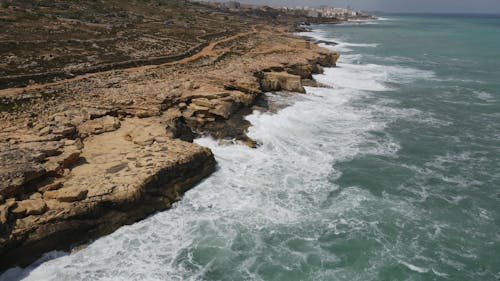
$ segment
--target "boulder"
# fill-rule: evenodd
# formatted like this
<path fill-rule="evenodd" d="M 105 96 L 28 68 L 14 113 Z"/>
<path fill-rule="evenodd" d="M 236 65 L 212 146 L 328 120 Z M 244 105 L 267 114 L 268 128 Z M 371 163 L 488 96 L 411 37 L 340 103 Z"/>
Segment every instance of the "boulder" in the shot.
<path fill-rule="evenodd" d="M 119 163 L 121 164 L 114 165 L 106 169 L 105 172 L 108 174 L 114 174 L 119 172 L 123 170 L 124 169 L 128 168 L 128 163 Z"/>
<path fill-rule="evenodd" d="M 182 84 L 184 85 L 182 85 L 185 90 L 191 90 L 195 87 L 194 86 L 193 82 L 189 81 L 187 81 Z"/>
<path fill-rule="evenodd" d="M 38 133 L 40 135 L 38 136 L 43 136 L 48 135 L 51 131 L 51 130 L 50 126 L 46 126 L 42 128 L 41 128 Z"/>
<path fill-rule="evenodd" d="M 17 206 L 11 210 L 12 213 L 18 215 L 24 216 L 24 215 L 28 216 L 29 215 L 38 215 L 42 214 L 47 210 L 47 206 L 44 200 L 40 199 L 29 199 L 27 200 L 19 201 L 17 202 Z"/>
<path fill-rule="evenodd" d="M 232 102 L 219 101 L 209 112 L 215 115 L 223 117 L 224 119 L 228 119 L 231 115 L 236 109 L 237 107 L 235 103 L 234 102 L 230 103 Z"/>
<path fill-rule="evenodd" d="M 196 98 L 191 100 L 191 103 L 195 105 L 207 108 L 212 108 L 213 106 L 212 102 L 206 98 Z"/>
<path fill-rule="evenodd" d="M 296 64 L 291 66 L 286 69 L 288 73 L 299 76 L 303 79 L 312 79 L 313 67 L 311 64 Z"/>
<path fill-rule="evenodd" d="M 318 58 L 318 64 L 324 67 L 332 67 L 336 66 L 336 63 L 340 56 L 340 54 L 335 52 L 324 52 L 326 53 L 321 53 L 319 57 Z"/>
<path fill-rule="evenodd" d="M 2 228 L 2 225 L 6 224 L 9 218 L 9 214 L 11 209 L 16 207 L 17 203 L 12 199 L 10 199 L 2 205 L 0 205 L 0 232 Z"/>
<path fill-rule="evenodd" d="M 250 92 L 234 91 L 230 91 L 230 96 L 222 99 L 222 100 L 234 103 L 234 102 L 242 104 L 245 106 L 250 106 L 254 103 L 255 99 L 260 93 L 260 91 L 258 92 Z"/>
<path fill-rule="evenodd" d="M 161 113 L 161 106 L 157 106 L 159 107 L 139 108 L 128 108 L 125 110 L 127 114 L 129 114 L 132 116 L 140 118 L 146 118 L 150 117 L 159 116 Z"/>
<path fill-rule="evenodd" d="M 44 176 L 47 172 L 43 165 L 40 163 L 43 161 L 44 157 L 37 152 L 32 150 L 16 147 L 14 148 L 1 148 L 4 150 L 0 152 L 0 195 L 7 198 L 15 196 L 23 192 L 24 185 L 32 181 L 34 181 Z"/>
<path fill-rule="evenodd" d="M 102 117 L 107 115 L 110 114 L 110 111 L 106 109 L 92 108 L 86 108 L 82 110 L 85 116 L 85 119 L 94 119 Z"/>
<path fill-rule="evenodd" d="M 64 125 L 62 126 L 55 127 L 51 129 L 51 133 L 62 138 L 71 137 L 76 134 L 76 129 L 75 127 L 71 125 L 71 126 Z"/>
<path fill-rule="evenodd" d="M 66 146 L 64 152 L 57 156 L 48 158 L 46 162 L 43 165 L 48 173 L 55 174 L 61 174 L 63 169 L 73 166 L 80 158 L 81 151 L 75 144 L 70 146 Z"/>
<path fill-rule="evenodd" d="M 63 187 L 65 183 L 57 181 L 55 182 L 54 182 L 44 185 L 43 186 L 38 188 L 38 191 L 43 192 L 53 190 L 59 189 Z"/>
<path fill-rule="evenodd" d="M 2 205 L 0 205 L 0 232 L 1 230 L 3 225 L 6 224 L 6 223 L 8 219 L 8 210 L 6 206 Z"/>
<path fill-rule="evenodd" d="M 49 157 L 58 155 L 62 153 L 63 151 L 63 145 L 64 144 L 59 141 L 47 141 L 43 142 L 33 142 L 23 143 L 19 144 L 19 147 L 42 153 L 45 157 Z"/>
<path fill-rule="evenodd" d="M 195 112 L 201 112 L 206 113 L 212 106 L 213 105 L 207 106 L 205 106 L 199 105 L 195 103 L 191 103 L 188 107 L 188 109 L 192 109 Z"/>
<path fill-rule="evenodd" d="M 152 145 L 157 137 L 165 136 L 165 132 L 163 129 L 159 130 L 156 126 L 151 126 L 151 123 L 146 122 L 141 126 L 135 126 L 129 129 L 124 136 L 126 140 L 130 141 L 137 145 L 142 146 L 147 146 Z"/>
<path fill-rule="evenodd" d="M 173 116 L 167 120 L 167 128 L 166 126 L 167 135 L 171 137 L 172 138 L 176 138 L 180 139 L 184 141 L 193 142 L 193 141 L 196 136 L 196 135 L 186 123 L 184 116 Z M 157 138 L 154 139 L 157 140 Z"/>
<path fill-rule="evenodd" d="M 263 78 L 261 79 L 260 83 L 262 90 L 267 92 L 274 91 L 287 91 L 292 92 L 305 93 L 305 90 L 302 85 L 300 76 L 287 73 L 288 72 L 268 72 L 263 74 Z"/>
<path fill-rule="evenodd" d="M 186 117 L 184 118 L 188 118 L 192 117 L 197 114 L 207 114 L 210 109 L 210 107 L 203 106 L 195 104 L 196 103 L 192 103 L 182 112 L 182 116 Z"/>
<path fill-rule="evenodd" d="M 64 188 L 57 190 L 53 190 L 44 192 L 43 197 L 46 199 L 55 199 L 61 202 L 69 202 L 80 201 L 86 198 L 88 191 L 87 189 L 81 188 L 71 187 L 67 187 L 69 188 Z"/>
<path fill-rule="evenodd" d="M 92 135 L 96 135 L 117 130 L 120 126 L 120 122 L 118 118 L 110 116 L 107 116 L 95 119 L 87 121 L 78 127 L 78 129 L 80 136 L 85 137 Z"/>
<path fill-rule="evenodd" d="M 315 74 L 323 74 L 324 72 L 324 70 L 322 66 L 317 63 L 313 63 L 311 64 L 312 68 L 312 73 Z"/>
<path fill-rule="evenodd" d="M 250 82 L 238 81 L 234 80 L 229 83 L 225 84 L 224 85 L 224 89 L 227 90 L 234 91 L 238 91 L 246 94 L 249 95 L 255 96 L 261 93 L 257 83 Z"/>
<path fill-rule="evenodd" d="M 142 146 L 147 146 L 153 144 L 155 139 L 155 136 L 148 134 L 139 134 L 141 135 L 137 135 L 131 140 L 136 144 Z"/>

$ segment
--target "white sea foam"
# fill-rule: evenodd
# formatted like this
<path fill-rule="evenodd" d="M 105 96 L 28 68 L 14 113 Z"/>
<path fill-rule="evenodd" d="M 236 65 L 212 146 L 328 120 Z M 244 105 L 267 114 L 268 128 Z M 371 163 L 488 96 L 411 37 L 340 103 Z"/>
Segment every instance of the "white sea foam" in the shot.
<path fill-rule="evenodd" d="M 337 25 L 376 25 L 381 23 L 375 20 L 348 20 L 350 21 L 340 23 Z"/>
<path fill-rule="evenodd" d="M 308 95 L 295 96 L 295 103 L 276 114 L 255 112 L 247 118 L 253 123 L 248 135 L 264 143 L 259 149 L 251 149 L 242 145 L 218 145 L 216 141 L 208 138 L 198 139 L 198 143 L 209 147 L 214 151 L 220 168 L 215 174 L 185 195 L 184 199 L 171 210 L 156 215 L 133 225 L 123 227 L 111 235 L 101 238 L 82 250 L 73 254 L 48 261 L 30 272 L 16 271 L 18 275 L 27 274 L 25 280 L 81 280 L 88 279 L 111 280 L 163 280 L 168 276 L 168 280 L 199 280 L 212 267 L 221 265 L 225 259 L 237 255 L 232 246 L 243 235 L 248 247 L 244 252 L 246 257 L 236 269 L 243 276 L 260 280 L 252 268 L 260 264 L 270 254 L 266 249 L 269 245 L 262 242 L 263 236 L 276 236 L 282 226 L 309 224 L 330 192 L 338 188 L 327 179 L 339 177 L 339 173 L 331 167 L 333 163 L 350 159 L 359 153 L 390 154 L 395 152 L 391 145 L 383 142 L 367 145 L 371 131 L 383 129 L 386 120 L 375 118 L 371 109 L 352 107 L 351 102 L 370 94 L 356 89 L 307 88 Z M 343 190 L 338 206 L 330 210 L 332 215 L 346 212 L 374 196 L 364 191 L 348 190 Z M 289 259 L 300 261 L 306 257 L 303 253 L 286 252 Z M 292 266 L 289 261 L 279 266 Z M 202 255 L 210 255 L 206 261 Z M 0 280 L 6 280 L 4 275 Z"/>
<path fill-rule="evenodd" d="M 213 269 L 225 269 L 225 274 L 237 274 L 233 279 L 263 280 L 258 269 L 270 264 L 285 271 L 300 267 L 317 259 L 319 263 L 337 263 L 339 258 L 318 244 L 319 234 L 308 231 L 318 226 L 326 226 L 325 231 L 336 235 L 358 231 L 377 231 L 377 223 L 354 217 L 348 217 L 349 213 L 361 210 L 364 204 L 381 204 L 381 199 L 367 191 L 354 186 L 341 189 L 333 182 L 341 175 L 333 164 L 352 159 L 360 154 L 393 155 L 400 149 L 398 143 L 389 136 L 377 138 L 371 133 L 383 130 L 389 121 L 419 113 L 411 110 L 398 110 L 385 103 L 363 104 L 362 108 L 355 104 L 373 96 L 372 92 L 391 90 L 387 83 L 408 81 L 431 74 L 413 69 L 375 65 L 357 65 L 341 62 L 337 69 L 326 69 L 325 74 L 316 76 L 320 82 L 333 86 L 333 88 L 306 88 L 308 94 L 289 97 L 272 96 L 275 101 L 286 99 L 289 106 L 275 114 L 256 112 L 247 117 L 253 126 L 249 130 L 249 135 L 263 144 L 257 150 L 241 145 L 220 145 L 211 138 L 198 139 L 197 143 L 212 148 L 220 167 L 216 173 L 185 194 L 184 199 L 168 211 L 159 213 L 138 223 L 121 228 L 112 234 L 97 240 L 84 249 L 70 255 L 57 257 L 34 268 L 11 270 L 0 277 L 0 281 L 24 278 L 23 280 L 201 280 Z M 417 212 L 401 202 L 388 209 L 411 217 Z M 336 271 L 325 269 L 316 273 L 315 280 L 331 280 Z M 373 272 L 354 275 L 352 280 L 366 280 Z M 287 244 L 297 241 L 305 245 L 296 249 Z M 407 267 L 417 272 L 426 270 L 407 263 Z"/>
<path fill-rule="evenodd" d="M 323 43 L 320 43 L 319 45 L 330 50 L 345 53 L 353 52 L 354 51 L 351 47 L 360 48 L 374 48 L 378 46 L 379 46 L 379 44 L 373 43 L 348 43 L 335 39 L 335 41 L 336 45 L 331 45 Z"/>
<path fill-rule="evenodd" d="M 297 33 L 297 35 L 309 37 L 319 41 L 334 43 L 336 45 L 321 43 L 320 46 L 329 49 L 333 51 L 346 52 L 351 52 L 353 51 L 352 47 L 359 48 L 374 48 L 380 45 L 376 43 L 355 43 L 345 42 L 339 38 L 332 38 L 330 34 L 325 31 L 321 30 L 314 30 L 309 32 L 303 32 Z"/>
<path fill-rule="evenodd" d="M 347 54 L 342 54 L 341 62 L 346 63 L 355 64 L 359 64 L 363 57 L 363 55 L 359 54 L 354 54 L 351 53 Z"/>
<path fill-rule="evenodd" d="M 429 272 L 429 269 L 416 266 L 407 262 L 401 261 L 399 261 L 401 264 L 405 266 L 409 269 L 416 272 L 421 273 L 425 273 Z"/>
<path fill-rule="evenodd" d="M 384 83 L 388 80 L 388 72 L 374 72 L 364 65 L 346 64 L 338 62 L 338 69 L 326 69 L 324 74 L 315 76 L 315 79 L 324 84 L 337 88 L 347 88 L 359 90 L 376 91 L 387 91 L 391 89 Z M 353 76 L 358 76 L 358 79 L 352 79 Z M 330 78 L 335 76 L 334 81 Z"/>
<path fill-rule="evenodd" d="M 476 96 L 479 99 L 486 102 L 491 102 L 495 101 L 495 100 L 494 96 L 490 93 L 483 91 L 473 91 L 473 92 Z"/>
<path fill-rule="evenodd" d="M 353 89 L 371 91 L 387 91 L 394 90 L 386 83 L 408 83 L 420 79 L 427 79 L 434 76 L 433 72 L 404 67 L 369 64 L 362 65 L 342 62 L 342 55 L 341 58 L 337 65 L 338 67 L 334 69 L 326 69 L 324 74 L 315 76 L 317 80 L 327 85 L 334 87 L 348 88 Z M 350 61 L 352 58 L 348 58 Z"/>
<path fill-rule="evenodd" d="M 326 31 L 317 29 L 315 30 L 304 32 L 300 32 L 296 33 L 296 35 L 301 36 L 309 37 L 319 41 L 323 41 L 327 42 L 336 43 L 336 41 L 334 41 L 334 39 L 328 36 Z"/>

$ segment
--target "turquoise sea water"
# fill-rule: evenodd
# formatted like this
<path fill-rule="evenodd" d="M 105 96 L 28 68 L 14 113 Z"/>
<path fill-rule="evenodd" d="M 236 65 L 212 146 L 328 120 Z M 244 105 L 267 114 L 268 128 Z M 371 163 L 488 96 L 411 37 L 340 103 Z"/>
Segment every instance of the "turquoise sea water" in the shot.
<path fill-rule="evenodd" d="M 253 150 L 241 145 L 221 146 L 211 139 L 199 139 L 198 143 L 212 147 L 220 167 L 215 174 L 188 193 L 177 206 L 98 240 L 85 249 L 71 255 L 50 252 L 45 259 L 27 269 L 12 269 L 0 276 L 1 280 L 345 280 L 500 280 L 500 17 L 408 16 L 390 16 L 371 22 L 316 26 L 313 32 L 304 35 L 341 44 L 326 47 L 343 53 L 337 67 L 315 77 L 332 88 L 307 88 L 308 95 L 268 95 L 272 101 L 290 105 L 276 114 L 256 112 L 247 118 L 253 123 L 249 135 L 263 143 L 261 147 Z"/>

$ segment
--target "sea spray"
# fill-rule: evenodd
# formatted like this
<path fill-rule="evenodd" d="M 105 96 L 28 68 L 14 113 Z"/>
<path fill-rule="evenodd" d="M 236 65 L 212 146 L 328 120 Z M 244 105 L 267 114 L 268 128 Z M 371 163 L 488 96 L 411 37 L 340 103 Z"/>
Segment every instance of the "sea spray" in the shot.
<path fill-rule="evenodd" d="M 344 43 L 328 48 L 345 50 L 337 67 L 315 77 L 329 88 L 306 88 L 307 95 L 269 95 L 272 102 L 289 105 L 276 113 L 257 111 L 247 117 L 252 124 L 248 134 L 262 144 L 258 149 L 251 149 L 243 145 L 221 145 L 209 138 L 197 139 L 198 143 L 210 147 L 215 154 L 220 167 L 215 174 L 190 191 L 173 208 L 99 239 L 81 251 L 47 261 L 28 270 L 10 270 L 0 280 L 10 280 L 21 277 L 27 280 L 493 280 L 500 278 L 500 268 L 498 264 L 500 203 L 499 137 L 500 133 L 498 61 L 484 55 L 500 48 L 500 42 L 492 40 L 480 45 L 471 40 L 480 30 L 484 36 L 498 34 L 498 19 L 409 16 L 389 18 L 374 25 L 325 25 L 317 27 L 322 40 Z M 464 61 L 476 61 L 475 67 L 464 65 Z M 459 37 L 461 45 L 453 45 Z M 459 63 L 457 57 L 466 58 Z"/>

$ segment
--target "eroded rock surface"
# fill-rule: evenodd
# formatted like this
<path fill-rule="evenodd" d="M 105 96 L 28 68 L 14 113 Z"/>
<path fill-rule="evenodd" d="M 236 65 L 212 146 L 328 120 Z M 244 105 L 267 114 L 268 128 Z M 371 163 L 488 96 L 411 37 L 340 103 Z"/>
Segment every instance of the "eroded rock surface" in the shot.
<path fill-rule="evenodd" d="M 287 73 L 288 72 L 270 72 L 268 73 L 264 73 L 261 82 L 261 88 L 265 91 L 288 91 L 292 92 L 305 93 L 305 89 L 302 85 L 301 76 Z"/>
<path fill-rule="evenodd" d="M 83 149 L 79 155 L 81 164 L 67 171 L 65 175 L 52 177 L 48 184 L 32 188 L 32 193 L 28 198 L 22 199 L 27 193 L 18 198 L 13 198 L 0 206 L 1 234 L 0 246 L 2 250 L 0 264 L 8 264 L 12 258 L 20 263 L 32 260 L 32 255 L 55 249 L 64 249 L 74 242 L 91 238 L 110 232 L 122 225 L 133 222 L 156 211 L 165 209 L 178 200 L 183 192 L 214 171 L 215 161 L 210 150 L 195 144 L 168 138 L 161 120 L 129 119 L 121 123 L 121 127 L 110 133 L 94 135 L 85 140 Z"/>
<path fill-rule="evenodd" d="M 260 27 L 259 31 L 246 32 L 215 42 L 198 54 L 178 62 L 95 74 L 29 90 L 22 93 L 0 92 L 4 104 L 16 104 L 0 114 L 0 264 L 4 267 L 31 262 L 43 252 L 56 249 L 66 249 L 74 243 L 86 241 L 110 232 L 123 225 L 139 220 L 156 211 L 168 208 L 188 189 L 215 170 L 215 161 L 211 151 L 191 142 L 196 136 L 208 134 L 220 139 L 241 141 L 255 148 L 257 142 L 246 137 L 246 130 L 250 124 L 244 118 L 266 91 L 286 91 L 304 93 L 303 81 L 311 81 L 313 74 L 321 73 L 323 67 L 335 66 L 338 55 L 294 36 Z"/>

